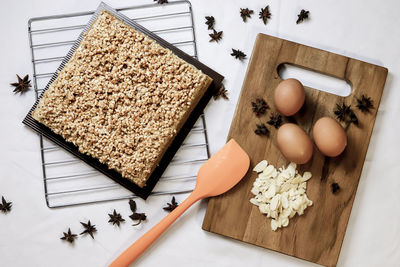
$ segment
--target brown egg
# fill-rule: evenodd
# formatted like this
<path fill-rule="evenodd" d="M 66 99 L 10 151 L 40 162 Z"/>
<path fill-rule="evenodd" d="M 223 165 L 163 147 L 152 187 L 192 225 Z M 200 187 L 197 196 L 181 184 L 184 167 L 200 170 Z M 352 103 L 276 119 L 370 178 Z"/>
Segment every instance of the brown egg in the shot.
<path fill-rule="evenodd" d="M 282 114 L 286 116 L 291 116 L 298 112 L 303 105 L 305 100 L 305 91 L 303 86 L 298 80 L 290 78 L 282 81 L 276 88 L 274 94 L 274 99 L 275 105 L 278 111 Z"/>
<path fill-rule="evenodd" d="M 309 161 L 312 156 L 313 152 L 313 145 L 311 140 L 307 133 L 297 125 L 292 123 L 286 123 L 280 127 L 277 133 L 277 143 L 280 150 L 285 157 L 287 159 L 298 164 L 303 164 Z"/>
<path fill-rule="evenodd" d="M 321 117 L 315 124 L 313 128 L 313 137 L 316 145 L 321 152 L 326 156 L 333 157 L 337 156 L 343 152 L 347 144 L 347 137 L 345 132 L 342 126 L 335 120 L 329 117 Z"/>

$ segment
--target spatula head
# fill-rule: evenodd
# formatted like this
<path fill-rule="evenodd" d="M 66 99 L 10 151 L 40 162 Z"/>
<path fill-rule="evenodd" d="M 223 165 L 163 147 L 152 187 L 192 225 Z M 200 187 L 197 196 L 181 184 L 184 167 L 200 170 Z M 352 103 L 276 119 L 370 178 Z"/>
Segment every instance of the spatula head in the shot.
<path fill-rule="evenodd" d="M 219 195 L 229 190 L 241 180 L 247 172 L 250 164 L 250 160 L 247 154 L 233 138 L 228 142 L 200 168 L 197 179 L 196 190 L 201 196 L 207 197 Z"/>

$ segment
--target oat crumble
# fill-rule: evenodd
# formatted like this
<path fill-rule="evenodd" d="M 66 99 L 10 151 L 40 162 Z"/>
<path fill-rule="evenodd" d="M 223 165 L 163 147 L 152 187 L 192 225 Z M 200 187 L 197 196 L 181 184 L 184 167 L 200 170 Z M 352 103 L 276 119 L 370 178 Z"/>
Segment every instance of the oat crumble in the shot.
<path fill-rule="evenodd" d="M 162 47 L 150 38 L 134 29 L 106 11 L 103 11 L 86 34 L 70 60 L 43 96 L 32 114 L 33 118 L 78 147 L 80 152 L 90 155 L 138 185 L 142 188 L 177 133 L 212 81 L 208 76 L 175 55 L 168 49 Z"/>

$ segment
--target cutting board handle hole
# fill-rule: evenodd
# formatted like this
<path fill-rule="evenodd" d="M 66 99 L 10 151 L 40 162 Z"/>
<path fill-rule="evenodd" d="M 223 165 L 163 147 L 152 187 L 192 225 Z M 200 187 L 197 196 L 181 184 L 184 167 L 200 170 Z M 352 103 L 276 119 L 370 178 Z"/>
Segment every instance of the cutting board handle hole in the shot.
<path fill-rule="evenodd" d="M 296 65 L 287 63 L 284 63 L 279 65 L 277 69 L 279 76 L 283 79 L 294 78 L 302 82 L 303 85 L 317 90 L 323 91 L 345 97 L 350 95 L 352 90 L 350 85 L 347 81 L 314 71 L 312 70 L 306 69 Z"/>

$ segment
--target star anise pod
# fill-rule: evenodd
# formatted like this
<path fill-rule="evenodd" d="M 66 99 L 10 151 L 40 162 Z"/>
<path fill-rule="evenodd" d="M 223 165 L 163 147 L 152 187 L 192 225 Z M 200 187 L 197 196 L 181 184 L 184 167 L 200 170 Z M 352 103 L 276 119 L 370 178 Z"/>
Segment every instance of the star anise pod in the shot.
<path fill-rule="evenodd" d="M 270 19 L 272 14 L 271 14 L 269 10 L 269 6 L 268 4 L 265 8 L 261 8 L 261 11 L 259 13 L 259 18 L 262 19 L 264 24 L 267 24 L 268 19 Z"/>
<path fill-rule="evenodd" d="M 137 208 L 136 203 L 135 201 L 131 199 L 129 202 L 130 208 L 133 213 L 133 214 L 129 216 L 133 221 L 138 221 L 137 223 L 132 225 L 132 226 L 136 226 L 140 224 L 142 221 L 146 220 L 147 216 L 146 217 L 145 213 L 138 213 L 136 212 Z"/>
<path fill-rule="evenodd" d="M 115 209 L 114 210 L 112 214 L 108 214 L 110 218 L 108 222 L 113 224 L 114 226 L 115 224 L 119 227 L 121 222 L 124 222 L 125 221 L 122 217 L 120 213 L 117 213 Z"/>
<path fill-rule="evenodd" d="M 80 233 L 80 235 L 89 234 L 94 240 L 94 233 L 97 232 L 96 226 L 91 224 L 90 220 L 88 220 L 88 223 L 86 223 L 80 222 L 85 229 L 84 231 Z"/>
<path fill-rule="evenodd" d="M 170 212 L 172 212 L 177 206 L 178 208 L 178 203 L 176 201 L 174 196 L 173 195 L 171 202 L 172 203 L 167 203 L 167 206 L 162 208 L 165 209 L 163 210 Z"/>
<path fill-rule="evenodd" d="M 331 190 L 333 194 L 335 194 L 339 192 L 340 190 L 340 186 L 336 183 L 332 183 L 331 186 Z"/>
<path fill-rule="evenodd" d="M 265 124 L 261 123 L 263 124 L 256 124 L 256 128 L 257 127 L 254 131 L 254 133 L 258 135 L 262 135 L 269 136 L 270 132 L 265 125 Z"/>
<path fill-rule="evenodd" d="M 336 104 L 336 110 L 335 108 L 334 113 L 339 120 L 344 122 L 345 120 L 346 122 L 347 118 L 351 111 L 350 106 L 349 106 L 344 103 L 340 104 Z"/>
<path fill-rule="evenodd" d="M 355 113 L 351 110 L 351 112 L 349 116 L 349 123 L 353 123 L 355 125 L 359 125 L 359 122 L 357 117 Z"/>
<path fill-rule="evenodd" d="M 168 0 L 154 0 L 154 2 L 158 2 L 156 3 L 160 4 L 168 3 Z"/>
<path fill-rule="evenodd" d="M 214 28 L 213 31 L 214 32 L 208 35 L 211 37 L 211 38 L 209 42 L 214 42 L 212 41 L 218 42 L 222 39 L 222 35 L 223 31 L 221 31 L 217 32 Z"/>
<path fill-rule="evenodd" d="M 356 125 L 358 125 L 358 119 L 356 115 L 349 105 L 347 105 L 343 102 L 340 106 L 340 104 L 336 104 L 336 108 L 334 111 L 335 116 L 336 114 L 337 119 L 348 124 L 352 123 Z"/>
<path fill-rule="evenodd" d="M 212 16 L 207 16 L 205 17 L 206 21 L 205 24 L 207 25 L 209 30 L 213 29 L 214 27 L 215 22 L 215 18 Z"/>
<path fill-rule="evenodd" d="M 3 195 L 2 198 L 2 203 L 0 205 L 0 210 L 4 213 L 6 213 L 10 211 L 12 207 L 12 202 L 7 202 L 5 198 L 4 197 Z"/>
<path fill-rule="evenodd" d="M 252 106 L 252 109 L 254 113 L 258 116 L 265 114 L 266 110 L 270 108 L 269 107 L 267 103 L 262 98 L 258 98 L 254 101 L 256 102 L 251 102 Z"/>
<path fill-rule="evenodd" d="M 250 8 L 240 8 L 240 15 L 245 23 L 247 20 L 247 18 L 251 18 L 251 16 L 254 12 L 255 11 L 248 9 Z"/>
<path fill-rule="evenodd" d="M 367 113 L 371 111 L 369 110 L 374 108 L 372 99 L 369 97 L 365 95 L 362 95 L 360 99 L 358 97 L 357 100 L 357 108 L 363 112 L 363 113 Z"/>
<path fill-rule="evenodd" d="M 75 240 L 75 239 L 77 236 L 76 234 L 72 234 L 70 228 L 69 228 L 67 233 L 65 232 L 63 232 L 63 234 L 64 236 L 60 238 L 60 239 L 68 242 L 72 244 Z"/>
<path fill-rule="evenodd" d="M 283 121 L 282 122 L 282 117 L 281 115 L 277 113 L 273 113 L 272 115 L 271 113 L 270 119 L 267 123 L 272 126 L 276 128 L 277 129 L 281 126 Z"/>
<path fill-rule="evenodd" d="M 129 201 L 129 205 L 132 212 L 136 212 L 137 206 L 135 201 L 131 199 Z"/>
<path fill-rule="evenodd" d="M 14 83 L 11 83 L 10 85 L 15 87 L 13 91 L 15 93 L 20 93 L 22 94 L 26 92 L 32 85 L 30 84 L 29 75 L 26 75 L 22 80 L 19 75 L 16 75 L 18 79 L 18 82 Z"/>
<path fill-rule="evenodd" d="M 302 9 L 298 15 L 297 14 L 298 18 L 298 20 L 297 18 L 296 24 L 298 24 L 302 22 L 307 19 L 308 19 L 309 13 L 309 11 L 307 11 L 303 9 Z"/>
<path fill-rule="evenodd" d="M 242 60 L 246 58 L 246 54 L 243 52 L 239 50 L 233 49 L 232 50 L 231 56 L 235 57 L 237 59 Z"/>
<path fill-rule="evenodd" d="M 146 217 L 145 213 L 133 213 L 133 214 L 129 216 L 133 221 L 139 221 L 131 226 L 136 226 L 140 224 L 142 221 L 146 220 L 147 216 Z"/>
<path fill-rule="evenodd" d="M 228 91 L 225 88 L 223 84 L 220 89 L 214 94 L 214 99 L 216 100 L 220 98 L 221 97 L 226 100 L 229 100 L 229 97 L 227 95 Z"/>

